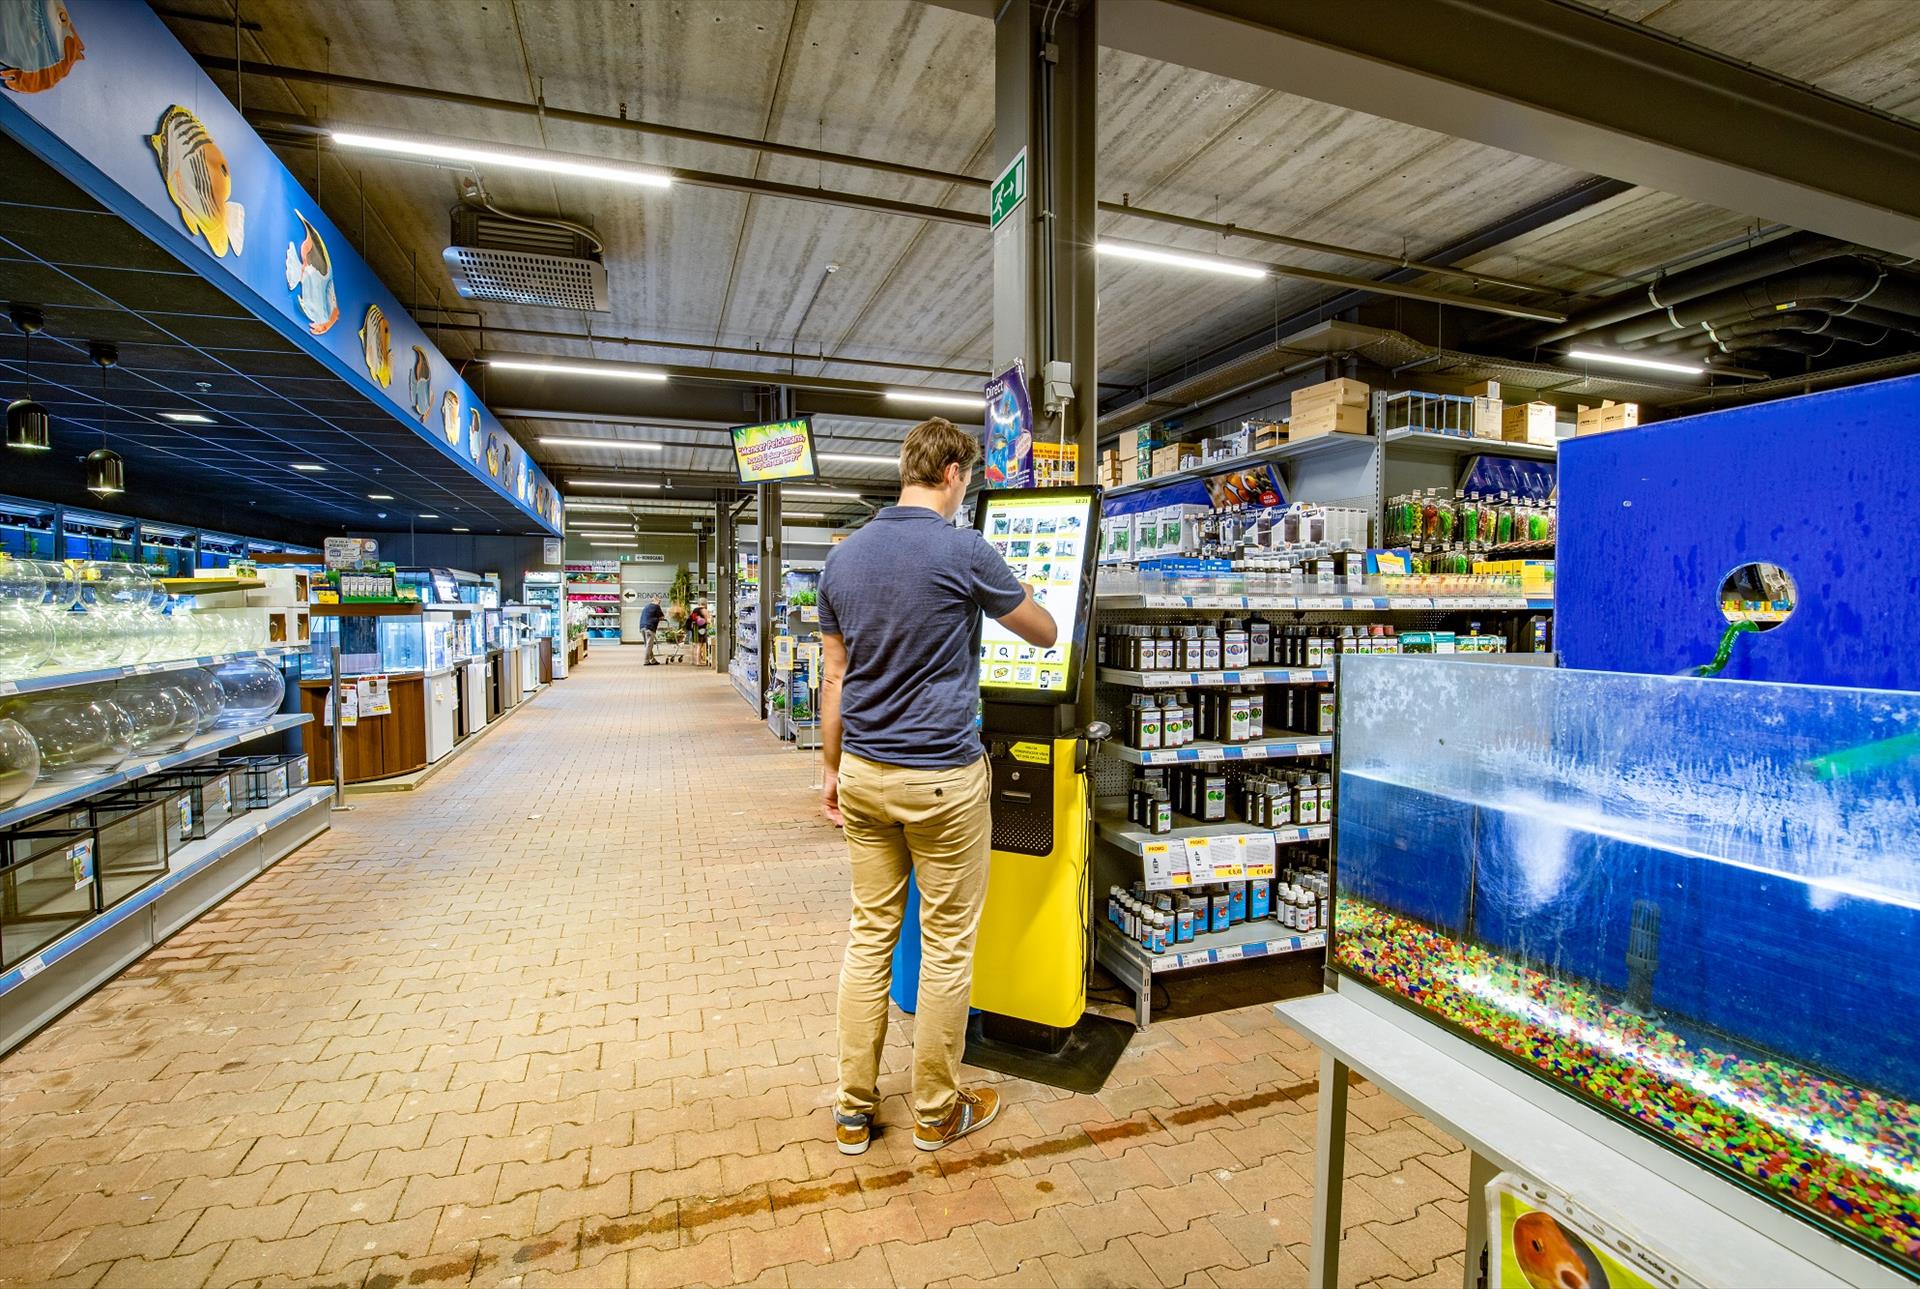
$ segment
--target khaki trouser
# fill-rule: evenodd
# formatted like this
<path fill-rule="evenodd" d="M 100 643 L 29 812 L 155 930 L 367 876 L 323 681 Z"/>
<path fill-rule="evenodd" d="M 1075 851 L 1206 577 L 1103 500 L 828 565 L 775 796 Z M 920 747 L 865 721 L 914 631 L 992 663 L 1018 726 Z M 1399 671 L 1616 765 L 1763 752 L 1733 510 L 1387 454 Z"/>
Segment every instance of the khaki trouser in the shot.
<path fill-rule="evenodd" d="M 985 757 L 965 768 L 933 769 L 883 765 L 846 753 L 839 769 L 839 795 L 851 863 L 853 911 L 839 988 L 840 1113 L 871 1114 L 878 1103 L 877 1076 L 886 1033 L 892 956 L 901 932 L 910 870 L 918 878 L 922 959 L 914 1034 L 913 1109 L 920 1124 L 939 1124 L 954 1108 L 969 1008 L 974 943 L 988 884 L 990 831 L 990 778 Z"/>

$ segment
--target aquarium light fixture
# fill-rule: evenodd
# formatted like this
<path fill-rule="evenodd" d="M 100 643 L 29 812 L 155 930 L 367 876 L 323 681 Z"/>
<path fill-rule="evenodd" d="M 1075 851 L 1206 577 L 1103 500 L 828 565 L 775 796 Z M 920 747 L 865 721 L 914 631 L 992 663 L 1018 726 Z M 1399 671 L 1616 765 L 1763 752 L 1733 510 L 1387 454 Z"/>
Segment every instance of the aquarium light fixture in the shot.
<path fill-rule="evenodd" d="M 1184 268 L 1250 279 L 1264 279 L 1271 276 L 1269 270 L 1261 266 L 1217 256 L 1174 251 L 1127 242 L 1102 240 L 1096 243 L 1096 251 L 1103 255 L 1166 266 Z"/>
<path fill-rule="evenodd" d="M 666 188 L 672 185 L 672 176 L 653 169 L 578 157 L 542 150 L 460 140 L 423 138 L 409 135 L 329 129 L 330 139 L 338 146 L 431 160 L 495 166 L 577 178 L 594 179 L 643 187 Z"/>
<path fill-rule="evenodd" d="M 302 462 L 292 464 L 290 468 L 295 471 L 309 473 L 326 472 L 327 468 L 322 464 Z"/>
<path fill-rule="evenodd" d="M 173 423 L 199 424 L 213 424 L 213 418 L 205 414 L 194 412 L 159 412 L 159 418 Z"/>
<path fill-rule="evenodd" d="M 665 485 L 657 482 L 587 479 L 569 479 L 569 487 L 587 487 L 640 490 L 660 490 Z"/>
<path fill-rule="evenodd" d="M 623 450 L 658 452 L 664 450 L 664 444 L 625 439 L 612 439 L 540 436 L 539 441 L 542 445 L 553 447 L 599 448 Z"/>
<path fill-rule="evenodd" d="M 669 379 L 666 373 L 629 365 L 552 362 L 542 360 L 495 358 L 489 357 L 484 360 L 488 366 L 504 370 L 522 371 L 542 374 L 582 376 L 664 383 Z"/>
<path fill-rule="evenodd" d="M 979 410 L 985 407 L 985 395 L 968 395 L 937 390 L 901 389 L 884 390 L 884 398 L 891 402 L 911 402 L 942 406 L 949 406 Z"/>
<path fill-rule="evenodd" d="M 829 462 L 844 464 L 871 465 L 882 465 L 898 468 L 898 457 L 869 454 L 863 454 L 828 452 L 820 452 L 817 457 L 822 463 Z"/>
<path fill-rule="evenodd" d="M 1579 361 L 1602 363 L 1634 368 L 1688 375 L 1703 375 L 1707 369 L 1702 365 L 1655 360 L 1581 348 L 1568 350 L 1567 358 Z"/>

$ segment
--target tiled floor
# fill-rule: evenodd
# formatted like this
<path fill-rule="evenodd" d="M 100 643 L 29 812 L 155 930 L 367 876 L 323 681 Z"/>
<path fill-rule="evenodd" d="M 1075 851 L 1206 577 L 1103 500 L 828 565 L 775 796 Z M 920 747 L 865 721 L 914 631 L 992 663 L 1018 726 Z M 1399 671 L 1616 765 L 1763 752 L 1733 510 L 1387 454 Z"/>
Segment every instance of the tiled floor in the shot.
<path fill-rule="evenodd" d="M 846 911 L 840 839 L 816 814 L 810 757 L 777 746 L 723 679 L 681 667 L 641 669 L 633 651 L 605 648 L 419 793 L 359 799 L 327 835 L 279 865 L 0 1064 L 0 1284 L 84 1286 L 317 1285 L 824 1285 L 1292 1286 L 1304 1283 L 1316 1055 L 1258 1008 L 1162 1023 L 1137 1040 L 1097 1098 L 1005 1082 L 1006 1108 L 993 1128 L 936 1156 L 911 1149 L 903 1100 L 907 1022 L 890 1036 L 885 1135 L 856 1163 L 829 1142 L 833 988 Z M 1352 1282 L 1459 1284 L 1466 1156 L 1449 1140 L 1370 1087 L 1355 1087 L 1345 1272 Z"/>

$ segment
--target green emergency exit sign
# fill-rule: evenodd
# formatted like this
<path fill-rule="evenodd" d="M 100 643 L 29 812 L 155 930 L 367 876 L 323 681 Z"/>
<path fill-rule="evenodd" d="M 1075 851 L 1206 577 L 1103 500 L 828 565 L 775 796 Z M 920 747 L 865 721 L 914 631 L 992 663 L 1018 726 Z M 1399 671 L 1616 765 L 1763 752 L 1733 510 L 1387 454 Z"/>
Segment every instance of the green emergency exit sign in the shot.
<path fill-rule="evenodd" d="M 990 229 L 994 229 L 1027 198 L 1027 153 L 1023 148 L 993 182 L 991 191 L 990 212 Z"/>

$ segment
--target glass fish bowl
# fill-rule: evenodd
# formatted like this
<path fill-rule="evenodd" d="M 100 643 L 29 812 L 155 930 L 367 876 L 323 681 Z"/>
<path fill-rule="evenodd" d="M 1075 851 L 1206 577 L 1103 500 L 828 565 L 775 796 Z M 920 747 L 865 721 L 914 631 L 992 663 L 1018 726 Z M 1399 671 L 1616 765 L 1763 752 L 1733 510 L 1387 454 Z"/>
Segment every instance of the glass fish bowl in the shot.
<path fill-rule="evenodd" d="M 111 700 L 83 690 L 58 690 L 17 700 L 1 713 L 22 725 L 38 745 L 40 777 L 56 780 L 77 780 L 108 774 L 130 755 L 134 725 L 125 712 Z"/>
<path fill-rule="evenodd" d="M 26 607 L 37 607 L 45 598 L 45 577 L 38 562 L 0 553 L 0 606 L 16 603 Z"/>
<path fill-rule="evenodd" d="M 132 751 L 135 755 L 174 751 L 185 745 L 199 730 L 199 711 L 189 691 L 163 674 L 120 681 L 114 688 L 111 700 L 124 711 L 132 722 Z"/>
<path fill-rule="evenodd" d="M 226 702 L 216 724 L 221 728 L 245 728 L 265 722 L 278 711 L 285 696 L 285 682 L 279 670 L 261 659 L 243 659 L 204 669 L 220 684 Z"/>
<path fill-rule="evenodd" d="M 51 620 L 39 612 L 38 608 L 16 600 L 0 598 L 0 679 L 19 679 L 30 675 L 46 666 L 54 657 L 54 629 Z"/>
<path fill-rule="evenodd" d="M 226 704 L 225 694 L 221 684 L 203 669 L 190 668 L 167 674 L 169 679 L 180 687 L 195 704 L 197 715 L 196 733 L 204 734 L 214 729 Z"/>
<path fill-rule="evenodd" d="M 1434 657 L 1342 656 L 1334 923 L 1329 959 L 1346 989 L 1362 985 L 1439 1023 L 1913 1278 L 1920 1278 L 1920 1025 L 1920 974 L 1910 969 L 1920 912 L 1920 693 L 1461 663 Z"/>
<path fill-rule="evenodd" d="M 0 806 L 10 805 L 22 798 L 38 779 L 40 768 L 40 757 L 37 743 L 25 726 L 10 718 L 0 717 Z"/>

